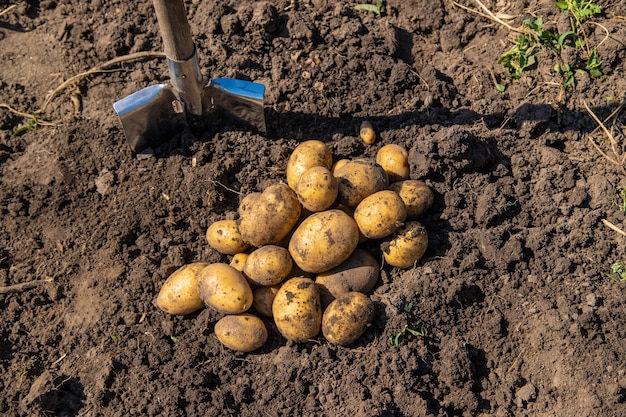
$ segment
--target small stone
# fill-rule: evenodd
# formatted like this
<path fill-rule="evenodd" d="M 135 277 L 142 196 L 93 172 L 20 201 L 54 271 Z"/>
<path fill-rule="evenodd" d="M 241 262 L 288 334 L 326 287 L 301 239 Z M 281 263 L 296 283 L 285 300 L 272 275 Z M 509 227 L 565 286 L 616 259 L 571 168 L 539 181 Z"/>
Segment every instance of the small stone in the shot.
<path fill-rule="evenodd" d="M 519 408 L 526 408 L 527 404 L 536 400 L 537 396 L 537 390 L 535 386 L 531 383 L 527 383 L 527 384 L 520 388 L 516 393 L 516 403 Z"/>
<path fill-rule="evenodd" d="M 590 293 L 586 296 L 586 298 L 585 299 L 588 306 L 595 307 L 599 305 L 600 303 L 600 298 L 595 295 L 596 294 Z"/>

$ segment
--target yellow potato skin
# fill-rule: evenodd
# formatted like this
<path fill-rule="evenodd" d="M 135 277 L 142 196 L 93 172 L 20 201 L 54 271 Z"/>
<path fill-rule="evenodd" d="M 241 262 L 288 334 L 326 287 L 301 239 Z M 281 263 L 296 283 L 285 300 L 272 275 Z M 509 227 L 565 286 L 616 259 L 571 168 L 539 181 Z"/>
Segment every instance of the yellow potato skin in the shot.
<path fill-rule="evenodd" d="M 276 294 L 281 286 L 274 286 L 268 287 L 262 286 L 254 289 L 253 294 L 253 298 L 254 296 L 252 307 L 255 311 L 264 316 L 269 318 L 273 317 L 272 308 L 273 302 Z"/>
<path fill-rule="evenodd" d="M 204 302 L 199 296 L 197 284 L 198 280 L 197 273 L 209 264 L 199 262 L 185 265 L 178 269 L 169 276 L 163 285 L 157 297 L 156 302 L 157 307 L 169 314 L 178 315 L 183 315 L 192 313 L 204 307 Z"/>
<path fill-rule="evenodd" d="M 407 211 L 407 219 L 413 220 L 419 217 L 431 207 L 434 201 L 434 195 L 430 187 L 422 181 L 416 180 L 406 180 L 393 183 L 388 188 L 397 192 L 405 204 Z"/>
<path fill-rule="evenodd" d="M 253 294 L 250 286 L 242 273 L 230 265 L 222 263 L 214 263 L 208 265 L 198 272 L 198 291 L 200 298 L 204 301 L 205 305 L 222 314 L 236 314 L 243 313 L 251 307 L 253 299 Z"/>
<path fill-rule="evenodd" d="M 306 341 L 316 336 L 321 330 L 322 311 L 319 290 L 312 279 L 303 277 L 296 277 L 285 281 L 276 294 L 273 301 L 272 310 L 275 323 L 278 330 L 286 339 L 298 342 Z"/>
<path fill-rule="evenodd" d="M 266 245 L 251 252 L 246 261 L 243 270 L 244 275 L 254 284 L 264 286 L 271 286 L 276 285 L 283 281 L 291 272 L 293 265 L 293 261 L 287 249 L 276 245 Z"/>
<path fill-rule="evenodd" d="M 400 145 L 394 144 L 387 144 L 380 148 L 376 155 L 375 160 L 386 172 L 389 178 L 389 182 L 392 183 L 408 179 L 410 174 L 410 170 L 408 158 L 408 151 Z"/>
<path fill-rule="evenodd" d="M 243 240 L 238 228 L 237 220 L 219 220 L 211 224 L 207 230 L 206 239 L 211 247 L 223 254 L 232 255 L 243 251 L 247 249 L 249 245 Z"/>
<path fill-rule="evenodd" d="M 332 153 L 326 144 L 318 140 L 310 140 L 301 143 L 294 149 L 287 163 L 286 172 L 287 185 L 295 190 L 302 174 L 310 168 L 316 166 L 322 166 L 328 169 L 332 168 Z"/>
<path fill-rule="evenodd" d="M 337 298 L 328 306 L 324 312 L 322 320 L 322 332 L 324 336 L 329 342 L 343 346 L 348 346 L 355 342 L 365 331 L 373 319 L 375 311 L 373 303 L 369 297 L 359 292 L 349 292 Z"/>
<path fill-rule="evenodd" d="M 363 142 L 367 144 L 367 145 L 371 145 L 375 143 L 376 137 L 376 133 L 371 122 L 367 121 L 363 121 L 360 126 L 359 135 Z"/>
<path fill-rule="evenodd" d="M 311 273 L 320 273 L 328 270 L 340 264 L 347 259 L 357 246 L 359 239 L 359 230 L 355 221 L 343 211 L 336 209 L 313 213 L 303 221 L 294 232 L 289 242 L 289 251 L 293 260 L 303 271 Z"/>
<path fill-rule="evenodd" d="M 252 314 L 246 313 L 235 315 L 227 315 L 222 318 L 215 324 L 214 331 L 216 336 L 221 343 L 230 349 L 242 352 L 251 352 L 260 348 L 266 343 L 268 337 L 268 333 L 264 323 L 260 318 Z"/>
<path fill-rule="evenodd" d="M 401 198 L 395 191 L 389 190 L 384 190 L 373 194 L 363 199 L 356 208 L 354 218 L 362 234 L 369 239 L 379 239 L 390 235 L 396 231 L 402 224 L 405 220 L 407 215 L 406 208 Z"/>
<path fill-rule="evenodd" d="M 235 254 L 231 260 L 230 265 L 239 271 L 242 272 L 247 259 L 249 255 L 246 253 L 241 252 L 243 253 L 239 253 Z"/>
<path fill-rule="evenodd" d="M 386 189 L 389 185 L 389 180 L 387 175 L 383 168 L 372 160 L 366 159 L 355 159 L 346 163 L 342 166 L 336 169 L 335 176 L 339 184 L 337 203 L 351 207 L 355 207 L 366 197 L 379 191 Z"/>
<path fill-rule="evenodd" d="M 320 166 L 316 166 L 309 169 L 303 173 L 297 185 L 295 190 L 299 200 L 304 208 L 312 212 L 318 212 L 328 209 L 336 200 L 338 193 L 338 183 L 336 179 L 328 168 Z"/>
<path fill-rule="evenodd" d="M 244 241 L 254 246 L 259 247 L 270 244 L 277 244 L 286 237 L 297 222 L 299 218 L 302 208 L 294 191 L 285 184 L 274 184 L 265 189 L 261 195 L 255 197 L 250 201 L 243 200 L 239 209 L 240 217 L 239 230 Z"/>
<path fill-rule="evenodd" d="M 409 221 L 394 234 L 383 240 L 381 247 L 384 259 L 390 265 L 400 268 L 405 269 L 410 267 L 420 260 L 426 251 L 428 244 L 428 234 L 424 226 L 420 223 L 416 221 Z"/>
<path fill-rule="evenodd" d="M 356 248 L 348 259 L 338 266 L 326 272 L 317 275 L 315 281 L 319 288 L 322 305 L 324 307 L 329 305 L 333 300 L 342 295 L 351 292 L 355 292 L 367 293 L 375 286 L 380 277 L 380 266 L 377 260 L 367 250 Z"/>

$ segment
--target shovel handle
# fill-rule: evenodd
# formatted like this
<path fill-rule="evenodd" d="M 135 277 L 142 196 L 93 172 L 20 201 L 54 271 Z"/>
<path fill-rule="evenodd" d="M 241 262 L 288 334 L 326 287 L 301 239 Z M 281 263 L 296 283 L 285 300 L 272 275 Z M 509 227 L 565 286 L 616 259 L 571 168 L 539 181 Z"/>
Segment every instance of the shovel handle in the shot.
<path fill-rule="evenodd" d="M 188 22 L 186 9 L 184 4 L 184 0 L 153 0 L 157 18 L 164 45 L 165 54 L 169 58 L 176 61 L 184 61 L 189 59 L 194 55 L 195 47 L 191 34 L 190 26 Z"/>

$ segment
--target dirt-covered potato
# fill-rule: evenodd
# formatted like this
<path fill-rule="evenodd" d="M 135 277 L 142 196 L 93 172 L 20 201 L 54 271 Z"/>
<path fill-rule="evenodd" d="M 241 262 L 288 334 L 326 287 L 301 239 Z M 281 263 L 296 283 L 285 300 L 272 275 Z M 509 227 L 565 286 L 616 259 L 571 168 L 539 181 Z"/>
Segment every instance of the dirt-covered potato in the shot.
<path fill-rule="evenodd" d="M 239 231 L 237 222 L 237 220 L 226 220 L 214 221 L 208 228 L 206 234 L 206 238 L 210 246 L 221 253 L 231 255 L 241 252 L 247 249 L 249 245 L 243 240 Z"/>
<path fill-rule="evenodd" d="M 389 178 L 389 182 L 392 183 L 399 181 L 408 179 L 410 172 L 408 158 L 408 151 L 400 145 L 394 144 L 387 144 L 380 148 L 376 155 L 375 161 L 386 171 Z"/>
<path fill-rule="evenodd" d="M 387 263 L 393 266 L 404 269 L 412 266 L 423 257 L 428 245 L 428 234 L 424 226 L 420 223 L 416 221 L 405 222 L 405 225 L 398 230 L 392 235 L 388 237 L 381 242 L 381 248 L 384 259 Z"/>
<path fill-rule="evenodd" d="M 318 212 L 328 209 L 336 200 L 338 193 L 338 182 L 329 169 L 321 166 L 316 166 L 309 169 L 303 173 L 297 185 L 295 190 L 300 202 L 304 208 L 312 212 Z"/>
<path fill-rule="evenodd" d="M 241 272 L 227 264 L 221 263 L 214 263 L 208 265 L 198 272 L 198 292 L 200 297 L 207 306 L 220 313 L 227 314 L 236 314 L 243 313 L 251 307 L 253 299 L 253 294 L 250 286 Z"/>
<path fill-rule="evenodd" d="M 355 221 L 343 211 L 336 209 L 312 214 L 301 223 L 294 232 L 289 243 L 289 251 L 295 263 L 305 272 L 318 273 L 326 271 L 340 264 L 347 259 L 357 246 L 359 239 L 359 230 Z"/>
<path fill-rule="evenodd" d="M 401 198 L 395 191 L 389 190 L 384 190 L 375 193 L 363 199 L 356 208 L 354 214 L 354 218 L 362 234 L 368 238 L 373 239 L 379 239 L 390 235 L 396 231 L 404 222 L 407 215 L 406 208 Z"/>
<path fill-rule="evenodd" d="M 287 339 L 295 341 L 305 341 L 314 337 L 320 332 L 321 328 L 322 311 L 321 307 L 319 289 L 312 279 L 303 277 L 296 277 L 285 281 L 276 294 L 274 298 L 272 309 L 274 320 L 277 328 L 282 335 Z"/>
<path fill-rule="evenodd" d="M 300 143 L 294 150 L 287 163 L 286 172 L 287 183 L 294 191 L 302 174 L 312 167 L 317 166 L 322 166 L 328 169 L 332 168 L 332 153 L 326 144 L 318 140 L 311 140 Z"/>
<path fill-rule="evenodd" d="M 363 121 L 360 126 L 359 133 L 360 138 L 368 145 L 374 144 L 376 137 L 376 133 L 371 122 L 367 121 Z"/>
<path fill-rule="evenodd" d="M 365 331 L 373 319 L 375 311 L 373 303 L 369 297 L 359 292 L 349 292 L 337 298 L 328 306 L 324 312 L 322 320 L 322 332 L 324 336 L 329 342 L 343 346 L 347 346 L 355 342 Z"/>
<path fill-rule="evenodd" d="M 380 266 L 377 260 L 367 250 L 356 248 L 348 259 L 338 266 L 316 276 L 315 281 L 319 288 L 322 305 L 323 307 L 327 306 L 336 298 L 344 294 L 355 291 L 363 293 L 369 292 L 375 285 L 378 281 L 380 276 Z"/>
<path fill-rule="evenodd" d="M 416 180 L 406 180 L 393 183 L 388 188 L 392 190 L 396 191 L 405 204 L 407 211 L 407 219 L 411 220 L 416 219 L 429 209 L 432 205 L 434 201 L 434 195 L 430 187 L 422 181 Z"/>
<path fill-rule="evenodd" d="M 338 197 L 337 202 L 352 207 L 356 207 L 365 197 L 387 188 L 389 184 L 389 180 L 387 174 L 381 166 L 373 161 L 368 159 L 356 159 L 348 162 L 335 170 L 335 176 L 339 184 Z"/>
<path fill-rule="evenodd" d="M 257 312 L 262 315 L 266 317 L 273 317 L 272 308 L 274 298 L 280 287 L 281 286 L 273 286 L 269 287 L 261 286 L 254 289 L 253 294 L 253 301 L 252 308 Z"/>
<path fill-rule="evenodd" d="M 197 285 L 198 280 L 197 273 L 208 265 L 207 264 L 198 262 L 185 265 L 181 267 L 171 274 L 164 283 L 156 299 L 156 305 L 162 310 L 170 314 L 179 315 L 189 314 L 198 310 L 205 306 L 199 295 Z"/>
<path fill-rule="evenodd" d="M 276 244 L 286 237 L 297 222 L 302 208 L 294 191 L 285 184 L 274 184 L 265 189 L 261 195 L 255 197 L 248 201 L 243 199 L 239 209 L 240 217 L 239 229 L 242 239 L 252 245 L 258 247 L 270 244 Z"/>
<path fill-rule="evenodd" d="M 227 315 L 220 319 L 215 325 L 214 329 L 216 337 L 222 344 L 231 349 L 243 352 L 250 352 L 260 348 L 266 343 L 268 337 L 268 333 L 264 323 L 260 318 L 252 314 L 246 313 L 235 315 Z"/>
<path fill-rule="evenodd" d="M 231 260 L 230 265 L 239 271 L 242 272 L 246 261 L 249 255 L 246 253 L 241 252 L 243 253 L 239 253 L 235 254 Z"/>
<path fill-rule="evenodd" d="M 243 270 L 244 275 L 254 284 L 264 286 L 272 286 L 281 282 L 288 276 L 291 271 L 293 266 L 293 262 L 288 250 L 286 248 L 274 245 L 266 245 L 257 249 L 250 253 L 245 263 Z"/>
<path fill-rule="evenodd" d="M 334 175 L 337 169 L 341 168 L 343 166 L 348 162 L 351 160 L 347 159 L 340 159 L 334 163 L 331 169 L 331 171 L 333 174 Z"/>

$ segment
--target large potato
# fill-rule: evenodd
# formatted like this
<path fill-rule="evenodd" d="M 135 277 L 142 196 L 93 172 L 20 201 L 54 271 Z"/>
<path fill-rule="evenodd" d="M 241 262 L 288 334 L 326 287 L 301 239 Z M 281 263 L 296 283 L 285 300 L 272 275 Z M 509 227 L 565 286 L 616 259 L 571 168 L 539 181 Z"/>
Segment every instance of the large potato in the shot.
<path fill-rule="evenodd" d="M 355 292 L 367 293 L 375 286 L 380 276 L 380 266 L 376 259 L 366 250 L 357 248 L 353 252 L 348 259 L 338 266 L 326 272 L 317 275 L 315 281 L 319 288 L 322 306 L 327 306 L 336 298 L 347 293 L 357 291 Z"/>
<path fill-rule="evenodd" d="M 215 324 L 214 331 L 219 341 L 227 347 L 234 350 L 244 352 L 251 352 L 263 346 L 268 339 L 268 333 L 264 323 L 260 318 L 254 315 L 246 313 L 235 315 L 228 315 L 223 317 Z"/>
<path fill-rule="evenodd" d="M 430 187 L 424 182 L 417 180 L 406 180 L 404 181 L 399 181 L 391 184 L 389 189 L 396 191 L 405 204 L 407 211 L 407 219 L 411 220 L 416 219 L 429 209 L 432 205 L 434 201 L 434 196 Z"/>
<path fill-rule="evenodd" d="M 356 207 L 364 198 L 376 192 L 381 191 L 387 188 L 389 184 L 389 180 L 387 174 L 381 166 L 373 161 L 366 159 L 356 159 L 348 162 L 335 170 L 335 176 L 339 184 L 337 202 L 352 207 Z"/>
<path fill-rule="evenodd" d="M 388 144 L 380 148 L 376 155 L 375 160 L 386 172 L 389 178 L 389 182 L 392 183 L 399 181 L 408 179 L 410 173 L 407 150 L 401 146 L 396 144 Z"/>
<path fill-rule="evenodd" d="M 199 295 L 197 286 L 198 278 L 197 273 L 208 264 L 199 262 L 182 266 L 169 276 L 163 285 L 156 299 L 156 305 L 162 310 L 170 314 L 179 315 L 185 315 L 196 311 L 204 307 L 204 303 Z"/>
<path fill-rule="evenodd" d="M 239 209 L 240 217 L 239 230 L 243 240 L 257 247 L 269 244 L 276 244 L 286 237 L 297 222 L 301 212 L 301 206 L 294 191 L 285 184 L 270 185 L 260 196 L 253 197 L 250 201 L 243 200 Z"/>
<path fill-rule="evenodd" d="M 335 209 L 312 214 L 301 223 L 292 235 L 289 244 L 289 251 L 295 263 L 305 272 L 318 273 L 326 271 L 340 264 L 347 259 L 357 246 L 359 239 L 359 230 L 354 220 L 343 211 Z"/>
<path fill-rule="evenodd" d="M 206 237 L 209 245 L 221 253 L 231 255 L 244 251 L 248 248 L 248 244 L 243 240 L 238 228 L 237 221 L 233 220 L 219 220 L 211 224 L 207 230 Z"/>
<path fill-rule="evenodd" d="M 273 286 L 269 287 L 261 286 L 254 289 L 253 294 L 253 298 L 254 296 L 252 307 L 255 311 L 264 316 L 269 317 L 273 317 L 272 308 L 273 302 L 276 294 L 281 286 Z"/>
<path fill-rule="evenodd" d="M 277 328 L 282 335 L 287 339 L 295 341 L 305 341 L 314 337 L 320 332 L 321 326 L 322 312 L 319 289 L 311 278 L 297 277 L 285 281 L 276 294 L 274 298 L 272 309 L 274 320 Z"/>
<path fill-rule="evenodd" d="M 228 264 L 220 263 L 214 263 L 208 265 L 198 272 L 198 292 L 200 297 L 207 306 L 220 313 L 227 314 L 236 314 L 243 313 L 251 307 L 253 299 L 253 294 L 250 286 L 241 272 Z"/>
<path fill-rule="evenodd" d="M 365 331 L 373 319 L 375 311 L 373 303 L 369 297 L 359 292 L 351 292 L 342 295 L 336 299 L 328 306 L 324 312 L 322 320 L 322 332 L 324 336 L 329 342 L 343 346 L 347 346 L 355 342 Z"/>
<path fill-rule="evenodd" d="M 328 168 L 320 166 L 316 166 L 309 169 L 303 173 L 297 185 L 295 190 L 300 202 L 304 208 L 312 212 L 318 212 L 328 209 L 336 200 L 338 193 L 338 183 L 336 179 Z"/>
<path fill-rule="evenodd" d="M 422 224 L 416 221 L 409 221 L 394 234 L 384 239 L 381 245 L 383 256 L 386 262 L 393 266 L 404 269 L 412 266 L 423 257 L 428 245 L 428 233 Z"/>
<path fill-rule="evenodd" d="M 406 208 L 401 198 L 395 191 L 389 190 L 384 190 L 375 193 L 363 199 L 356 208 L 354 214 L 354 218 L 362 234 L 366 237 L 372 239 L 379 239 L 387 236 L 395 232 L 403 223 L 407 215 Z"/>
<path fill-rule="evenodd" d="M 316 166 L 321 166 L 330 169 L 332 166 L 332 153 L 326 144 L 318 140 L 311 140 L 300 143 L 293 151 L 287 163 L 286 172 L 287 183 L 294 191 L 302 174 L 310 168 Z"/>
<path fill-rule="evenodd" d="M 266 245 L 251 252 L 248 257 L 244 265 L 243 272 L 246 277 L 254 284 L 264 286 L 273 286 L 283 281 L 290 273 L 293 266 L 293 262 L 288 250 L 282 247 L 274 245 Z"/>

